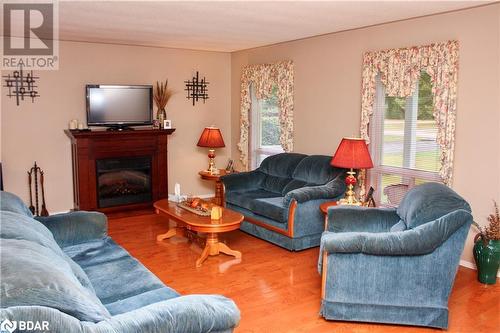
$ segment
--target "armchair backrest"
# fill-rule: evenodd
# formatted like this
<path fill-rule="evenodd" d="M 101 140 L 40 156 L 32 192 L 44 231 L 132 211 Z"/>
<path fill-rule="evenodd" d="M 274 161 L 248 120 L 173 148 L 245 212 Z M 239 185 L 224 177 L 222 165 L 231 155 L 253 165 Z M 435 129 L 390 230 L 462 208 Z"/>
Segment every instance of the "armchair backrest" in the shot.
<path fill-rule="evenodd" d="M 296 153 L 282 153 L 280 154 L 272 155 L 263 160 L 258 170 L 266 175 L 265 179 L 262 183 L 262 188 L 270 192 L 281 193 L 285 187 L 292 179 L 292 175 L 300 161 L 304 159 L 307 155 Z"/>
<path fill-rule="evenodd" d="M 405 195 L 397 209 L 397 213 L 401 219 L 406 225 L 408 229 L 413 229 L 428 222 L 433 221 L 451 212 L 461 209 L 471 212 L 470 205 L 460 196 L 450 188 L 443 184 L 430 182 L 420 185 L 413 188 Z"/>

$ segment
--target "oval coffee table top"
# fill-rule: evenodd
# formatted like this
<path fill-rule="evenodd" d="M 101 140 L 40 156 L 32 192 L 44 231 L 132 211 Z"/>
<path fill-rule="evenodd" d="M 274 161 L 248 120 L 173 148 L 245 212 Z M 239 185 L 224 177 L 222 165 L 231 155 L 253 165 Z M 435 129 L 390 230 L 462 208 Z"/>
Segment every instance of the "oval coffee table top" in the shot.
<path fill-rule="evenodd" d="M 164 199 L 153 203 L 156 210 L 167 215 L 175 220 L 183 223 L 191 227 L 191 230 L 203 232 L 211 232 L 215 233 L 220 232 L 224 232 L 238 229 L 244 218 L 243 215 L 230 209 L 223 207 L 222 219 L 216 220 L 212 220 L 210 217 L 197 215 L 182 208 L 177 206 L 177 203 L 168 201 L 168 199 Z"/>

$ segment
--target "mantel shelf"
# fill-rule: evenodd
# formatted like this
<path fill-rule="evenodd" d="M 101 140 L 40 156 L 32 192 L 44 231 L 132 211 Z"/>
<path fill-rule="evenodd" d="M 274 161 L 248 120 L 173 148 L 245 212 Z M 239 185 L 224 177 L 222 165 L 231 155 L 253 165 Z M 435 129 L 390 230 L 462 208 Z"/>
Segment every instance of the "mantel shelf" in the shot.
<path fill-rule="evenodd" d="M 108 131 L 103 129 L 87 131 L 73 130 L 66 129 L 65 131 L 66 135 L 72 139 L 79 138 L 96 138 L 101 137 L 124 136 L 130 137 L 135 136 L 142 136 L 149 135 L 154 136 L 169 135 L 175 132 L 176 128 L 170 129 L 166 129 L 162 130 L 156 129 L 151 129 L 139 129 L 119 131 Z"/>

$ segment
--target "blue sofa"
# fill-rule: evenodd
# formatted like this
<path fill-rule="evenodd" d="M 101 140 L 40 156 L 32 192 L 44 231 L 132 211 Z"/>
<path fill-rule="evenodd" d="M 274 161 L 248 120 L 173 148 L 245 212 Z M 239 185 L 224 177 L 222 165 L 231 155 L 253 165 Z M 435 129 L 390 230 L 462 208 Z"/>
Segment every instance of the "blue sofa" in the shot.
<path fill-rule="evenodd" d="M 38 321 L 40 325 L 48 324 L 49 332 L 70 333 L 149 333 L 172 332 L 232 332 L 240 320 L 240 312 L 232 300 L 217 295 L 197 295 L 181 296 L 174 290 L 166 286 L 139 262 L 107 236 L 107 220 L 103 214 L 94 212 L 75 212 L 34 219 L 30 211 L 18 197 L 6 192 L 1 192 L 0 202 L 1 226 L 1 270 L 1 298 L 0 321 Z"/>
<path fill-rule="evenodd" d="M 240 212 L 244 215 L 245 219 L 241 226 L 241 230 L 280 246 L 293 251 L 319 246 L 321 234 L 324 230 L 324 217 L 319 208 L 320 204 L 326 201 L 336 200 L 342 197 L 345 191 L 345 170 L 330 166 L 331 157 L 320 155 L 307 155 L 295 153 L 283 153 L 268 157 L 261 163 L 260 167 L 252 171 L 232 174 L 220 178 L 224 184 L 225 202 L 227 207 Z"/>
<path fill-rule="evenodd" d="M 328 211 L 328 226 L 321 240 L 321 254 L 319 262 L 319 269 L 323 276 L 321 314 L 327 319 L 335 320 L 375 322 L 447 328 L 448 324 L 448 300 L 457 270 L 459 261 L 472 220 L 470 205 L 451 189 L 441 184 L 427 183 L 410 189 L 397 209 L 348 207 L 343 206 L 331 207 Z"/>

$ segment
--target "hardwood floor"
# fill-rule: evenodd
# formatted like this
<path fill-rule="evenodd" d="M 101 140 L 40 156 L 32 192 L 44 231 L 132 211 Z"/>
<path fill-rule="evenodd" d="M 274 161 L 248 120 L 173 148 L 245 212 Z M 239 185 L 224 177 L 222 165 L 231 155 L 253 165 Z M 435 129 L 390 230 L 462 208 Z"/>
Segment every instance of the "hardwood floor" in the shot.
<path fill-rule="evenodd" d="M 320 303 L 320 277 L 316 269 L 319 248 L 298 252 L 290 252 L 239 231 L 235 231 L 221 236 L 233 249 L 243 252 L 242 260 L 223 255 L 208 258 L 199 269 L 195 267 L 195 262 L 202 250 L 197 245 L 177 236 L 159 243 L 156 242 L 156 235 L 168 231 L 167 219 L 153 214 L 126 217 L 116 215 L 110 218 L 109 227 L 110 236 L 139 260 L 165 283 L 182 294 L 211 293 L 222 294 L 234 300 L 241 310 L 241 322 L 235 332 L 371 332 L 436 332 L 440 330 L 392 325 L 382 325 L 326 321 L 318 315 Z M 476 271 L 460 267 L 449 303 L 450 315 L 449 332 L 500 332 L 500 283 L 489 287 L 476 281 Z"/>

